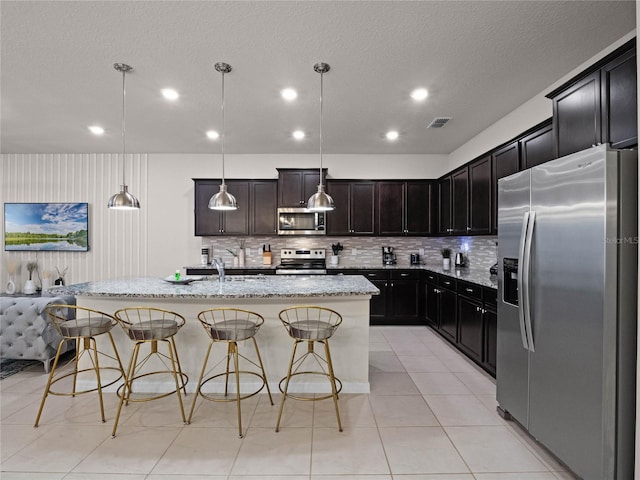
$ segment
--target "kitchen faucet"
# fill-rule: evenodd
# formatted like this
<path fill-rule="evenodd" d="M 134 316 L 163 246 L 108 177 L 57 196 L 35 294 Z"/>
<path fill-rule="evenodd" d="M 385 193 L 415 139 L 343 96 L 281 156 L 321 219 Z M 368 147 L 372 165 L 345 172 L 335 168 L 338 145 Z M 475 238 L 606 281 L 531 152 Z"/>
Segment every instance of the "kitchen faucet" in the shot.
<path fill-rule="evenodd" d="M 220 259 L 216 259 L 214 258 L 212 259 L 212 263 L 216 266 L 218 273 L 220 283 L 225 281 L 225 266 L 222 257 L 218 258 Z"/>

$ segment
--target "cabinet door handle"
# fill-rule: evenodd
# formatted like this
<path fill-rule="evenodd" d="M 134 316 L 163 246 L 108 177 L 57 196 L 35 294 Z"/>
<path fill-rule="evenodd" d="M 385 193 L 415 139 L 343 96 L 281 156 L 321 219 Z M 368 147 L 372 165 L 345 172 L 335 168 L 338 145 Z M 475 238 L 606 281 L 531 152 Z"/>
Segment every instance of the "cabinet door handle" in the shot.
<path fill-rule="evenodd" d="M 449 281 L 444 281 L 442 282 L 446 285 L 451 285 L 451 282 Z"/>
<path fill-rule="evenodd" d="M 410 275 L 407 273 L 401 273 L 402 278 L 403 277 L 406 277 Z"/>
<path fill-rule="evenodd" d="M 469 287 L 465 288 L 465 292 L 466 291 L 470 293 L 472 293 L 475 291 L 471 288 L 467 288 Z"/>
<path fill-rule="evenodd" d="M 481 308 L 476 306 L 476 312 L 480 312 L 483 310 Z"/>
<path fill-rule="evenodd" d="M 471 230 L 471 227 L 466 227 L 466 230 L 469 231 Z"/>
<path fill-rule="evenodd" d="M 391 287 L 394 287 L 394 283 L 392 281 L 391 283 Z"/>

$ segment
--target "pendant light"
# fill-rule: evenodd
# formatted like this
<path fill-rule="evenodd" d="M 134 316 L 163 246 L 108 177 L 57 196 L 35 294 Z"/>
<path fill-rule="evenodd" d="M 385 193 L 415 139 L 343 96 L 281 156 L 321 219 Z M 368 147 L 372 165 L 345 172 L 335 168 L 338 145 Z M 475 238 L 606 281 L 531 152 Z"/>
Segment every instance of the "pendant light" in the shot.
<path fill-rule="evenodd" d="M 307 204 L 307 208 L 312 211 L 330 211 L 335 209 L 333 199 L 324 190 L 322 164 L 323 156 L 322 152 L 323 140 L 322 134 L 323 112 L 323 75 L 330 70 L 330 66 L 326 63 L 321 62 L 314 65 L 314 70 L 320 74 L 320 156 L 319 183 L 317 192 L 310 197 Z"/>
<path fill-rule="evenodd" d="M 225 134 L 225 113 L 224 108 L 225 100 L 224 75 L 232 70 L 231 65 L 221 62 L 215 64 L 215 69 L 222 74 L 222 101 L 221 105 L 222 117 L 222 139 L 221 143 L 222 147 L 222 179 L 219 192 L 213 195 L 209 201 L 208 205 L 208 209 L 225 211 L 232 210 L 237 210 L 238 206 L 235 197 L 227 191 L 227 186 L 225 183 L 224 169 L 225 163 L 224 156 Z"/>
<path fill-rule="evenodd" d="M 127 210 L 132 210 L 140 208 L 139 200 L 134 196 L 128 192 L 128 187 L 125 181 L 125 166 L 126 160 L 125 137 L 125 75 L 132 70 L 131 66 L 121 63 L 114 63 L 114 69 L 122 73 L 122 154 L 123 158 L 122 162 L 123 166 L 123 176 L 122 180 L 121 191 L 110 198 L 108 202 L 108 208 L 112 209 Z"/>

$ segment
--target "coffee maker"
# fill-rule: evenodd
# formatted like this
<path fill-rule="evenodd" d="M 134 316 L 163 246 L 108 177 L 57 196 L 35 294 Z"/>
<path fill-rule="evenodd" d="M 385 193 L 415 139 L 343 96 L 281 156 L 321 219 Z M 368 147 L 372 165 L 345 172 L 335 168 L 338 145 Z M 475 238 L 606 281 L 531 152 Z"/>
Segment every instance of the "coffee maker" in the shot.
<path fill-rule="evenodd" d="M 396 256 L 393 252 L 394 248 L 392 247 L 382 247 L 382 261 L 383 265 L 395 265 L 396 263 Z"/>

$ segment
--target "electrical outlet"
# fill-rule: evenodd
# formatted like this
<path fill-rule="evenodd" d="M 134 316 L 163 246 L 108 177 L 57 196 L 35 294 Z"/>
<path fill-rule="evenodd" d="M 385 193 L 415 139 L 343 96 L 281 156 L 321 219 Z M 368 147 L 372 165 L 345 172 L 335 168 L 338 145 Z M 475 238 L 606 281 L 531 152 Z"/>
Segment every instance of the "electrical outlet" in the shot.
<path fill-rule="evenodd" d="M 420 248 L 419 250 L 419 254 L 422 256 L 426 255 L 425 254 L 425 250 L 424 248 Z"/>
<path fill-rule="evenodd" d="M 245 253 L 247 257 L 250 257 L 251 255 L 251 248 L 246 248 L 245 251 L 246 251 Z"/>
<path fill-rule="evenodd" d="M 352 248 L 351 253 L 351 255 L 355 255 L 353 256 L 357 255 L 358 251 L 357 248 Z"/>
<path fill-rule="evenodd" d="M 262 255 L 264 252 L 263 247 L 261 246 L 259 247 L 258 248 L 258 255 Z"/>

